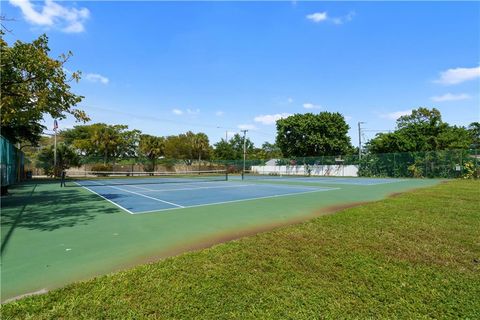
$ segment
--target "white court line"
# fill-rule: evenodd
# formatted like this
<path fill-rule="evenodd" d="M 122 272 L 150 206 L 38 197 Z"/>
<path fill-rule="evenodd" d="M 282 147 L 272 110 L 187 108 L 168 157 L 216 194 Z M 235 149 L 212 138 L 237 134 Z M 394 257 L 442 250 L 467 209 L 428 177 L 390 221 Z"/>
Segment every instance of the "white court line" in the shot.
<path fill-rule="evenodd" d="M 253 186 L 258 186 L 254 184 L 246 184 L 242 185 L 236 185 L 220 186 L 206 187 L 188 188 L 168 189 L 151 189 L 141 188 L 149 191 L 160 192 L 166 192 L 179 191 L 196 190 L 201 189 L 205 189 L 232 188 L 246 187 Z"/>
<path fill-rule="evenodd" d="M 129 213 L 130 214 L 134 214 L 133 212 L 127 209 L 107 198 L 92 190 L 87 187 L 81 185 L 76 182 L 74 182 L 78 185 L 91 192 L 92 193 L 97 195 L 103 199 L 109 202 L 123 210 Z"/>
<path fill-rule="evenodd" d="M 289 193 L 285 194 L 268 196 L 260 197 L 256 197 L 252 198 L 235 200 L 218 202 L 202 204 L 199 205 L 185 206 L 182 208 L 190 208 L 208 206 L 222 204 L 226 204 L 231 203 L 248 201 L 260 199 L 274 198 L 288 196 L 303 194 L 318 192 L 328 191 L 335 190 L 339 190 L 342 188 L 324 188 L 320 190 L 306 191 L 305 192 Z M 132 214 L 140 214 L 157 212 L 171 210 L 176 210 L 181 208 L 166 208 L 168 209 L 151 210 L 145 211 L 135 212 Z"/>
<path fill-rule="evenodd" d="M 106 186 L 108 187 L 116 189 L 122 191 L 134 194 L 140 196 L 160 202 L 169 204 L 179 208 L 183 208 L 185 207 L 178 204 L 170 202 L 156 198 L 152 197 L 139 193 L 132 191 L 126 190 L 118 187 L 112 186 Z"/>
<path fill-rule="evenodd" d="M 141 187 L 134 185 L 128 185 L 128 186 L 136 188 L 143 190 L 150 191 L 154 191 L 153 189 L 149 189 L 147 188 Z"/>

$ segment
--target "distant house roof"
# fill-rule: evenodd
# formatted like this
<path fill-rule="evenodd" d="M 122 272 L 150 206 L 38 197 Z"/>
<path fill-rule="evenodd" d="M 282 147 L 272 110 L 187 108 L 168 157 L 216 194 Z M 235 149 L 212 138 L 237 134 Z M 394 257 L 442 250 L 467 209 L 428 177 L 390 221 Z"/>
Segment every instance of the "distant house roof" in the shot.
<path fill-rule="evenodd" d="M 266 164 L 268 166 L 274 166 L 278 163 L 276 162 L 279 161 L 279 159 L 271 159 L 267 161 Z"/>

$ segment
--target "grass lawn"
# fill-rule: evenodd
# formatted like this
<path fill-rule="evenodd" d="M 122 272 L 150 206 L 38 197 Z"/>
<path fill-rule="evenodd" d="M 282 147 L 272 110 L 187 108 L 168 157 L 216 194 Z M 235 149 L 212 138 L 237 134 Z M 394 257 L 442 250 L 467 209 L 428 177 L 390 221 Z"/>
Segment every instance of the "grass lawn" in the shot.
<path fill-rule="evenodd" d="M 2 305 L 2 319 L 103 318 L 139 319 L 144 318 L 249 318 L 294 319 L 335 318 L 480 318 L 480 182 L 458 180 L 403 194 L 392 198 L 345 210 L 329 216 L 322 216 L 305 223 L 286 227 L 171 258 L 125 271 L 70 285 L 65 288 Z"/>

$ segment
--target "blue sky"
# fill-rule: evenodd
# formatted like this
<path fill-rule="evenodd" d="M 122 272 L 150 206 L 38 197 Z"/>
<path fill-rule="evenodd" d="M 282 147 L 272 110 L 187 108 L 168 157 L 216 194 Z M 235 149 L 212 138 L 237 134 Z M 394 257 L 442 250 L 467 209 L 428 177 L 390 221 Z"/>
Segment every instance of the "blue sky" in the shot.
<path fill-rule="evenodd" d="M 15 40 L 30 41 L 45 32 L 49 37 L 53 57 L 70 50 L 75 54 L 65 67 L 69 70 L 82 70 L 82 81 L 73 87 L 75 92 L 86 97 L 80 105 L 91 117 L 93 121 L 128 125 L 149 134 L 162 135 L 177 134 L 188 130 L 207 132 L 212 143 L 243 128 L 250 129 L 248 134 L 257 145 L 275 139 L 274 119 L 296 113 L 334 111 L 342 113 L 351 127 L 352 143 L 357 144 L 356 122 L 363 121 L 367 130 L 392 130 L 395 125 L 395 118 L 418 106 L 437 107 L 447 122 L 461 126 L 480 119 L 480 3 L 416 2 L 181 2 L 67 2 L 12 0 L 1 3 L 3 16 L 16 19 L 6 25 L 14 32 L 5 37 L 10 44 Z M 60 128 L 72 127 L 75 121 L 69 119 L 60 121 Z M 365 131 L 364 138 L 373 138 L 375 131 Z"/>

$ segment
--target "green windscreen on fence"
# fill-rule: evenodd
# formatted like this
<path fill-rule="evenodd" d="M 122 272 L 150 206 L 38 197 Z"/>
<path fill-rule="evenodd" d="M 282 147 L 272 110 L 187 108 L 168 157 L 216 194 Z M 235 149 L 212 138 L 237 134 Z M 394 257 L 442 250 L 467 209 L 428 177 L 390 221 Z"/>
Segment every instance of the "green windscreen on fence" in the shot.
<path fill-rule="evenodd" d="M 0 160 L 1 182 L 2 187 L 8 186 L 14 184 L 20 180 L 23 175 L 24 161 L 24 154 L 5 138 L 2 136 L 0 136 L 0 149 L 1 155 Z"/>

